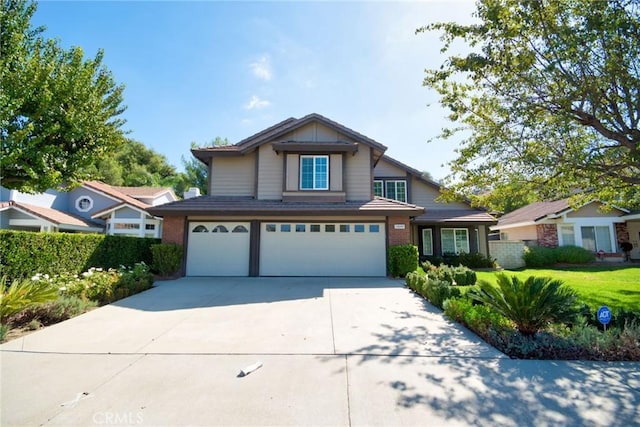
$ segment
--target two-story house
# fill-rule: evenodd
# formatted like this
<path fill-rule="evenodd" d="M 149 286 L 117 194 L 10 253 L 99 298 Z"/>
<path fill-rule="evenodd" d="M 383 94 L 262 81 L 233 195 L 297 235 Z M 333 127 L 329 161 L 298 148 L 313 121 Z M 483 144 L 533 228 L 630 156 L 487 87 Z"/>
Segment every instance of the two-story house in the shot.
<path fill-rule="evenodd" d="M 153 206 L 178 200 L 171 189 L 158 187 L 118 187 L 109 185 L 99 181 L 87 181 L 69 191 L 48 190 L 43 193 L 29 194 L 0 187 L 0 229 L 10 229 L 28 231 L 102 233 L 113 235 L 122 235 L 159 238 L 162 233 L 162 219 L 149 214 L 146 209 Z"/>
<path fill-rule="evenodd" d="M 439 185 L 421 177 L 420 172 L 384 155 L 385 146 L 357 132 L 318 114 L 311 114 L 299 119 L 289 118 L 233 145 L 191 150 L 194 156 L 209 166 L 209 194 L 148 209 L 151 214 L 164 217 L 163 241 L 182 244 L 186 249 L 184 274 L 193 276 L 383 276 L 387 273 L 386 261 L 388 246 L 413 242 L 418 245 L 422 255 L 436 255 L 446 252 L 487 252 L 487 226 L 496 222 L 487 213 L 459 203 L 438 205 Z"/>

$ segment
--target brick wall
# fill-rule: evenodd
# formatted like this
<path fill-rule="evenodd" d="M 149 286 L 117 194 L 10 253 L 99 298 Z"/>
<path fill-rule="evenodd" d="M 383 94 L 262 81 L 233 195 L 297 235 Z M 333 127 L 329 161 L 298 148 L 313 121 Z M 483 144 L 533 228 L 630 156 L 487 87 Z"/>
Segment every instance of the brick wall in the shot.
<path fill-rule="evenodd" d="M 557 228 L 556 224 L 538 224 L 536 227 L 538 245 L 540 246 L 552 248 L 558 247 L 559 244 L 558 239 Z"/>
<path fill-rule="evenodd" d="M 163 221 L 163 225 L 162 240 L 163 243 L 174 243 L 182 246 L 184 243 L 184 238 L 185 216 L 166 216 Z"/>
<path fill-rule="evenodd" d="M 489 241 L 489 247 L 490 257 L 495 259 L 500 267 L 509 269 L 522 268 L 525 264 L 523 258 L 525 243 L 522 241 Z"/>
<path fill-rule="evenodd" d="M 388 217 L 387 223 L 388 231 L 389 246 L 398 245 L 402 245 L 411 243 L 411 233 L 410 222 L 409 217 Z M 396 229 L 394 226 L 398 224 L 404 224 L 404 229 Z"/>
<path fill-rule="evenodd" d="M 629 242 L 630 240 L 630 235 L 626 223 L 616 223 L 615 225 L 616 237 L 616 241 L 618 244 L 622 242 Z"/>

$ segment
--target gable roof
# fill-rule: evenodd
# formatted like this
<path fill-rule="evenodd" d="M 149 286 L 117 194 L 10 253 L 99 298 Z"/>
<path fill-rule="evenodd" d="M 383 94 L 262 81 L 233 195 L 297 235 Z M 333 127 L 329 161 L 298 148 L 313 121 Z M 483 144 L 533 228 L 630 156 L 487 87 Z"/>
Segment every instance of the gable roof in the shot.
<path fill-rule="evenodd" d="M 498 225 L 492 228 L 498 229 L 509 226 L 515 226 L 532 225 L 539 221 L 549 218 L 556 217 L 573 210 L 570 205 L 568 197 L 562 200 L 535 202 L 504 215 L 498 219 Z M 582 205 L 585 206 L 598 201 L 592 201 Z M 620 208 L 615 208 L 621 211 L 625 213 L 625 210 Z"/>
<path fill-rule="evenodd" d="M 134 198 L 153 198 L 158 197 L 166 193 L 168 193 L 172 195 L 175 200 L 176 198 L 173 192 L 170 188 L 160 187 L 143 186 L 139 187 L 123 186 L 109 186 L 114 189 L 124 194 Z"/>
<path fill-rule="evenodd" d="M 101 230 L 104 228 L 100 225 L 95 223 L 74 215 L 54 209 L 19 202 L 11 201 L 0 202 L 0 210 L 4 210 L 12 208 L 23 212 L 27 214 L 44 220 L 59 227 L 66 228 L 88 228 L 92 230 Z"/>
<path fill-rule="evenodd" d="M 485 224 L 496 224 L 496 219 L 486 211 L 467 209 L 427 209 L 425 213 L 415 218 L 414 222 L 418 224 L 425 223 L 456 223 L 460 224 L 464 223 Z"/>
<path fill-rule="evenodd" d="M 386 151 L 387 147 L 380 143 L 356 131 L 317 113 L 311 113 L 299 119 L 290 117 L 233 145 L 202 148 L 195 148 L 191 150 L 194 156 L 206 164 L 208 158 L 218 155 L 240 155 L 251 151 L 262 144 L 272 141 L 294 130 L 312 122 L 318 122 L 336 131 L 362 143 L 366 144 L 381 152 Z"/>
<path fill-rule="evenodd" d="M 81 185 L 95 191 L 100 192 L 109 196 L 119 201 L 130 205 L 142 210 L 145 210 L 152 205 L 150 205 L 140 201 L 128 195 L 121 192 L 114 187 L 99 181 L 86 181 Z"/>
<path fill-rule="evenodd" d="M 424 177 L 422 172 L 399 161 L 385 154 L 380 158 L 383 160 L 399 168 L 404 170 L 428 185 L 438 190 L 442 188 L 441 184 L 433 180 Z"/>

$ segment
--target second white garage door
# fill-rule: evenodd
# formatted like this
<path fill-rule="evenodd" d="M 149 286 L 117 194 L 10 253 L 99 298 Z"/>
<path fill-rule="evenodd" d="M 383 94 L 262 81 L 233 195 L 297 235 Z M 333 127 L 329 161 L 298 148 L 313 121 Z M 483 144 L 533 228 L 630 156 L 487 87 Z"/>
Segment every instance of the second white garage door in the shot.
<path fill-rule="evenodd" d="M 260 244 L 260 276 L 386 276 L 386 266 L 385 229 L 384 223 L 261 223 Z"/>
<path fill-rule="evenodd" d="M 187 276 L 248 276 L 249 270 L 250 238 L 250 223 L 214 222 L 190 222 L 189 227 L 186 272 Z"/>

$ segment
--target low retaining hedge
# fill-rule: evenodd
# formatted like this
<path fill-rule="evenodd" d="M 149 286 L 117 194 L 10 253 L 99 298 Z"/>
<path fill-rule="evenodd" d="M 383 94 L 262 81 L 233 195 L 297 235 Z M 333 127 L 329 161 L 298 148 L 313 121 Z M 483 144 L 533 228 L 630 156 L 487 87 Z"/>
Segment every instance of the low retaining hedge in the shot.
<path fill-rule="evenodd" d="M 142 261 L 150 266 L 152 261 L 151 245 L 159 243 L 159 239 L 130 237 L 126 236 L 112 236 L 93 234 L 47 233 L 26 232 L 7 230 L 0 230 L 0 276 L 6 276 L 11 280 L 26 277 L 30 277 L 37 273 L 53 275 L 68 273 L 76 275 L 93 267 L 104 268 L 117 268 L 121 266 L 131 266 Z"/>

